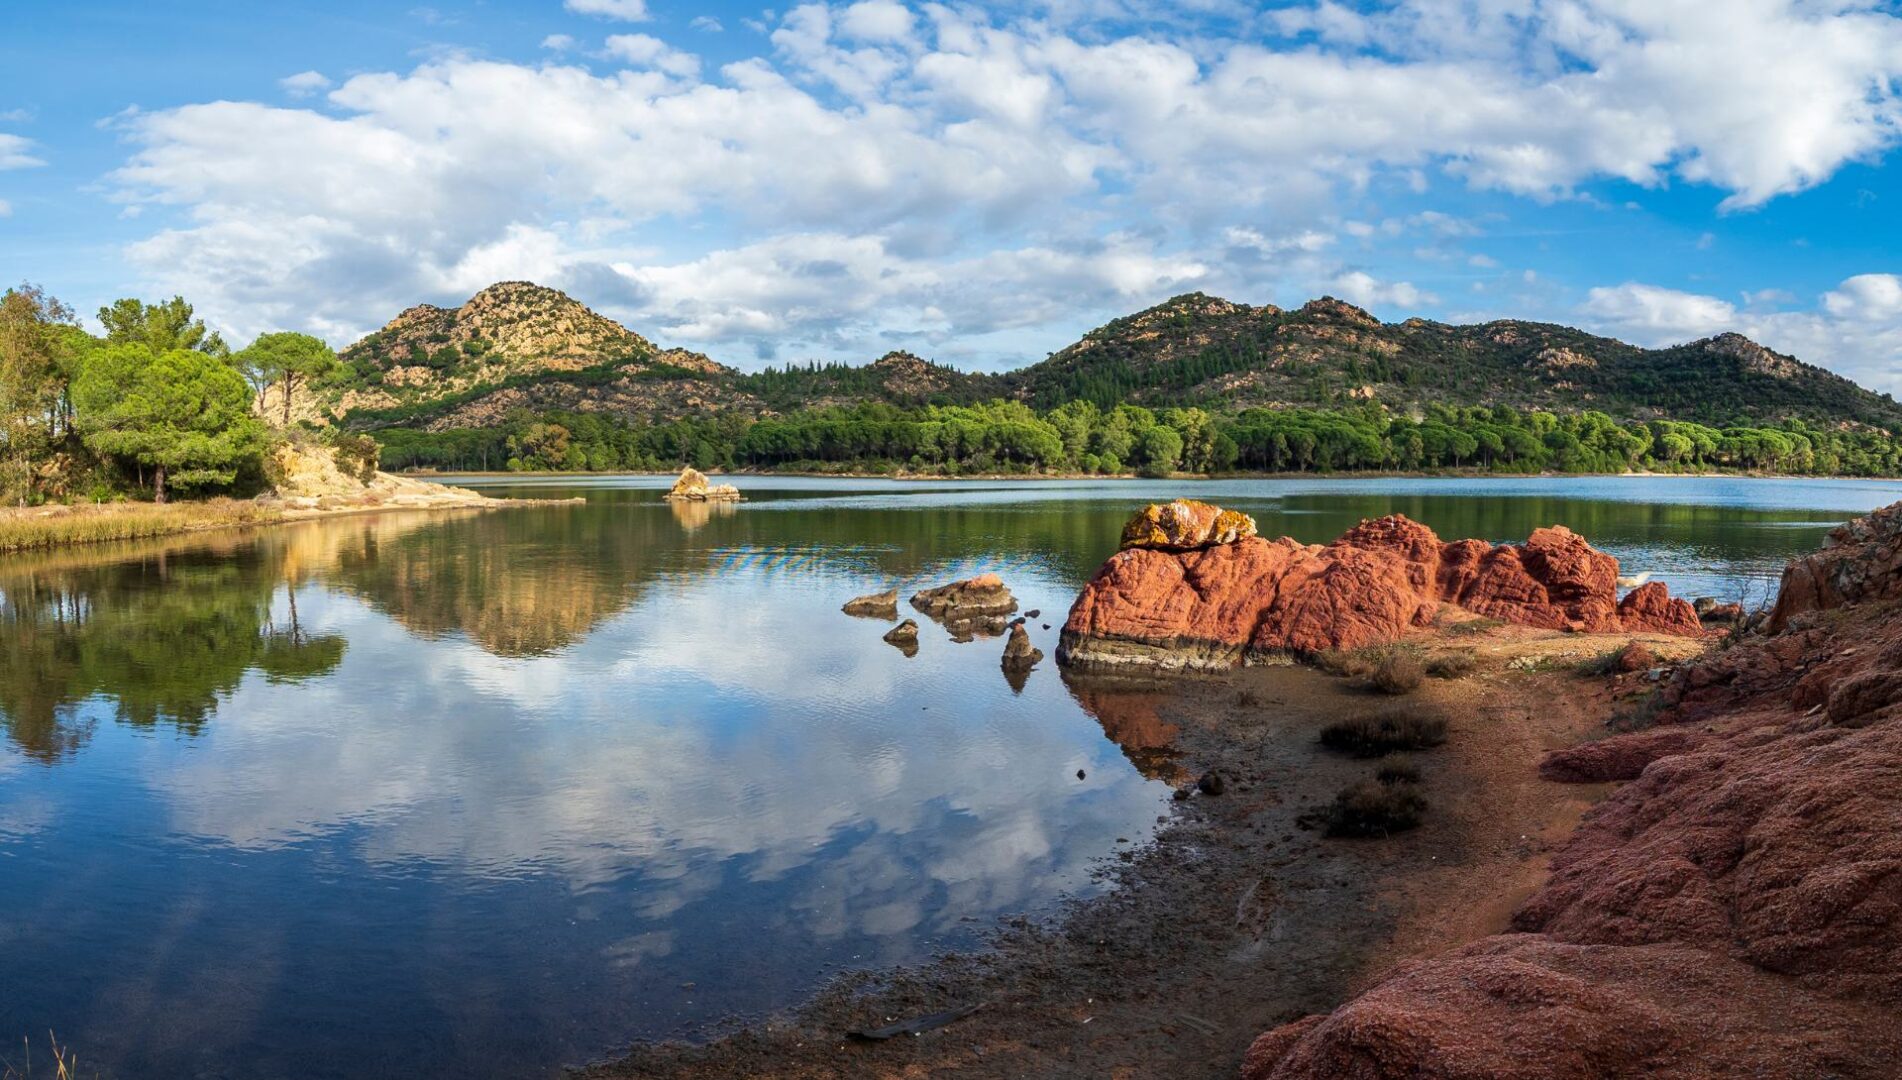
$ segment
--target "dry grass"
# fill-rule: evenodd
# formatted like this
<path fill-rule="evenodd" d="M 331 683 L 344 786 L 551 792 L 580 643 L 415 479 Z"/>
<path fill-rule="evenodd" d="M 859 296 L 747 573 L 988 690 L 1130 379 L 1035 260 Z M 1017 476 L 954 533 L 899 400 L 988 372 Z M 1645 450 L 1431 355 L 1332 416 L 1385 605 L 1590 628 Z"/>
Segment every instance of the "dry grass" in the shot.
<path fill-rule="evenodd" d="M 159 536 L 232 526 L 269 524 L 281 519 L 280 511 L 247 500 L 217 499 L 198 502 L 182 502 L 160 505 L 145 503 L 116 503 L 0 510 L 0 553 Z"/>
<path fill-rule="evenodd" d="M 1327 835 L 1338 837 L 1381 837 L 1418 827 L 1428 806 L 1424 797 L 1412 783 L 1389 784 L 1370 780 L 1356 783 L 1340 792 L 1328 810 L 1326 821 Z"/>
<path fill-rule="evenodd" d="M 80 1076 L 77 1054 L 60 1046 L 53 1034 L 49 1031 L 48 1038 L 51 1056 L 49 1061 L 36 1065 L 29 1039 L 22 1038 L 22 1057 L 18 1062 L 10 1061 L 0 1062 L 5 1068 L 0 1074 L 0 1080 L 32 1080 L 36 1076 L 51 1080 L 77 1080 Z"/>
<path fill-rule="evenodd" d="M 1442 653 L 1427 662 L 1426 671 L 1430 677 L 1448 680 L 1456 680 L 1471 674 L 1478 666 L 1477 659 L 1468 652 Z"/>
<path fill-rule="evenodd" d="M 1368 676 L 1368 683 L 1371 688 L 1388 695 L 1400 695 L 1412 692 L 1420 686 L 1426 677 L 1426 669 L 1418 653 L 1412 650 L 1395 648 L 1387 650 L 1374 661 L 1373 667 Z"/>
<path fill-rule="evenodd" d="M 1382 759 L 1376 764 L 1375 779 L 1383 784 L 1419 784 L 1423 775 L 1417 764 L 1404 754 L 1393 754 Z"/>
<path fill-rule="evenodd" d="M 1447 722 L 1442 718 L 1409 713 L 1393 712 L 1377 715 L 1360 717 L 1331 724 L 1321 730 L 1320 741 L 1324 746 L 1357 757 L 1372 758 L 1398 751 L 1420 750 L 1443 745 L 1447 735 Z"/>

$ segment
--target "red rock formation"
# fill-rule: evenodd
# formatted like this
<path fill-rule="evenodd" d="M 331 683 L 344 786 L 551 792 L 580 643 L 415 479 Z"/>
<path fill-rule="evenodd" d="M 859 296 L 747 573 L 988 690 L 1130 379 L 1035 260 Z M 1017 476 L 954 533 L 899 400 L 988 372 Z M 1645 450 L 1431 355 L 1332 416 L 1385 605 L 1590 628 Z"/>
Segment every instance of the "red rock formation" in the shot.
<path fill-rule="evenodd" d="M 1494 546 L 1476 539 L 1445 544 L 1426 526 L 1397 515 L 1362 523 L 1328 546 L 1303 546 L 1288 538 L 1269 541 L 1254 537 L 1184 551 L 1126 548 L 1104 564 L 1073 606 L 1063 632 L 1059 659 L 1084 666 L 1220 667 L 1233 665 L 1247 654 L 1362 646 L 1392 640 L 1432 621 L 1444 603 L 1485 616 L 1543 628 L 1695 634 L 1702 630 L 1690 604 L 1670 598 L 1662 585 L 1647 585 L 1617 600 L 1618 563 L 1563 527 L 1540 529 L 1523 545 Z"/>
<path fill-rule="evenodd" d="M 1550 779 L 1631 780 L 1593 812 L 1554 858 L 1551 879 L 1514 914 L 1514 929 L 1436 959 L 1401 966 L 1362 996 L 1325 1017 L 1310 1017 L 1260 1037 L 1242 1073 L 1247 1080 L 1354 1077 L 1897 1076 L 1902 1062 L 1902 511 L 1901 505 L 1839 530 L 1832 548 L 1790 565 L 1775 616 L 1782 633 L 1759 633 L 1680 670 L 1665 688 L 1658 727 L 1554 754 L 1541 767 Z"/>

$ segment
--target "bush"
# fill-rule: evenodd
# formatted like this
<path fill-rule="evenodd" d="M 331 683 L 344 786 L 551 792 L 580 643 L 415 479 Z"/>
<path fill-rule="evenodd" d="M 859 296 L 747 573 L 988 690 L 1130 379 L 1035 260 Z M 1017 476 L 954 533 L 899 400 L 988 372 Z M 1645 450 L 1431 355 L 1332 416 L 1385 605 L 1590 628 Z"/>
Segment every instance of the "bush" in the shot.
<path fill-rule="evenodd" d="M 1369 674 L 1374 666 L 1367 650 L 1326 649 L 1313 653 L 1310 658 L 1315 667 L 1322 671 L 1336 676 L 1355 677 Z"/>
<path fill-rule="evenodd" d="M 1444 719 L 1404 713 L 1391 713 L 1357 718 L 1328 725 L 1320 733 L 1320 742 L 1328 748 L 1365 758 L 1377 757 L 1396 751 L 1426 749 L 1444 744 L 1448 726 Z"/>
<path fill-rule="evenodd" d="M 1337 837 L 1380 837 L 1415 828 L 1420 824 L 1426 809 L 1426 799 L 1411 783 L 1389 784 L 1371 780 L 1358 782 L 1340 792 L 1329 809 L 1326 820 L 1326 835 Z"/>
<path fill-rule="evenodd" d="M 341 433 L 335 436 L 334 455 L 337 466 L 341 471 L 363 483 L 367 484 L 373 480 L 379 464 L 380 448 L 374 439 L 366 435 Z"/>
<path fill-rule="evenodd" d="M 1390 755 L 1376 764 L 1375 779 L 1383 784 L 1418 784 L 1421 779 L 1421 772 L 1418 766 L 1406 755 Z"/>
<path fill-rule="evenodd" d="M 1470 653 L 1447 653 L 1435 657 L 1426 664 L 1426 673 L 1433 678 L 1452 680 L 1462 678 L 1472 673 L 1477 667 L 1477 660 Z"/>
<path fill-rule="evenodd" d="M 1425 668 L 1418 654 L 1411 650 L 1395 648 L 1386 651 L 1375 659 L 1369 677 L 1369 685 L 1380 692 L 1392 695 L 1407 694 L 1418 688 L 1425 678 Z"/>

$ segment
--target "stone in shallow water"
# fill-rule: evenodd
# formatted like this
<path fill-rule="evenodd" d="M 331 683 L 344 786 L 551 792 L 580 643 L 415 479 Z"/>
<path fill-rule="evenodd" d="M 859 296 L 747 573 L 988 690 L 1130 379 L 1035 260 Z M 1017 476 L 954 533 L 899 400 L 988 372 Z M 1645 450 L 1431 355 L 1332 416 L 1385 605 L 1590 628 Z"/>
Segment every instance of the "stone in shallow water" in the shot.
<path fill-rule="evenodd" d="M 880 618 L 888 620 L 896 619 L 897 613 L 898 591 L 895 587 L 889 591 L 861 596 L 848 601 L 841 609 L 845 614 L 862 617 Z"/>
<path fill-rule="evenodd" d="M 1000 617 L 1016 610 L 1018 603 L 996 573 L 988 573 L 915 593 L 910 602 L 914 608 L 949 625 L 955 622 L 976 622 L 983 619 Z M 1001 624 L 994 633 L 1003 630 Z"/>

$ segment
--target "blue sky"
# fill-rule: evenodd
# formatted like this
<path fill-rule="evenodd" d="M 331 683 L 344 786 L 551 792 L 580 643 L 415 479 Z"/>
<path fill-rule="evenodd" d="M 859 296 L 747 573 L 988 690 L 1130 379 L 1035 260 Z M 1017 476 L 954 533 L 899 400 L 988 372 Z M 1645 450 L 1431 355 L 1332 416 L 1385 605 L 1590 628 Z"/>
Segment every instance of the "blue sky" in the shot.
<path fill-rule="evenodd" d="M 1902 186 L 1891 163 L 1902 128 L 1902 11 L 1867 0 L 1449 0 L 1148 5 L 1082 0 L 980 7 L 867 2 L 772 9 L 648 0 L 446 0 L 413 8 L 372 3 L 75 2 L 15 11 L 0 47 L 0 278 L 38 281 L 85 313 L 120 295 L 185 295 L 237 340 L 271 329 L 308 329 L 342 346 L 414 302 L 457 303 L 491 280 L 525 277 L 560 287 L 653 338 L 744 367 L 814 358 L 864 361 L 897 347 L 974 369 L 1035 361 L 1101 322 L 1187 290 L 1289 306 L 1328 292 L 1394 317 L 1471 321 L 1508 316 L 1564 321 L 1654 345 L 1734 329 L 1882 389 L 1902 390 Z"/>

